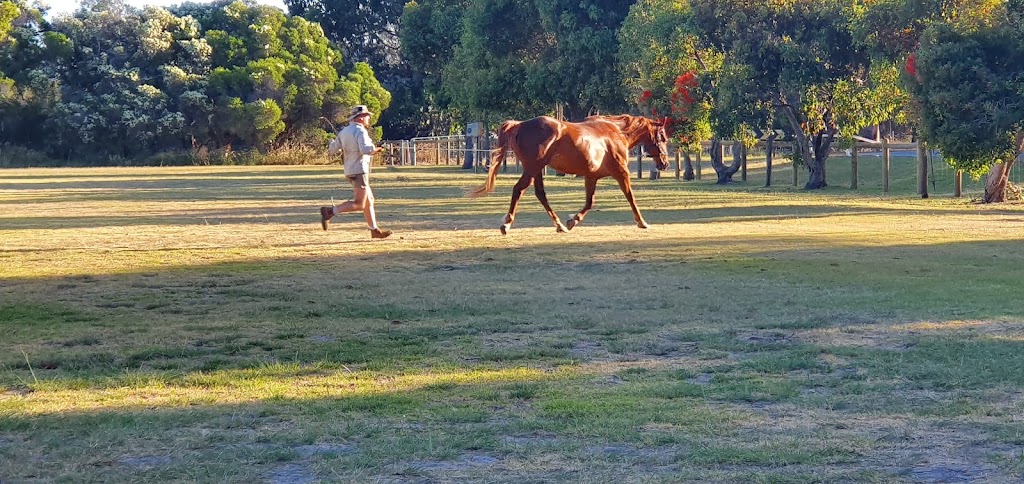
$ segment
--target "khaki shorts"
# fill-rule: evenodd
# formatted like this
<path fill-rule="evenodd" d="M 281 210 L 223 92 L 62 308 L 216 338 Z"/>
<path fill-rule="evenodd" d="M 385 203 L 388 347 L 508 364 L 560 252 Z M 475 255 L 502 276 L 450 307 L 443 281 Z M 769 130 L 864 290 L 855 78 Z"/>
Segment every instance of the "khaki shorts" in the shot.
<path fill-rule="evenodd" d="M 367 174 L 359 174 L 355 175 L 350 175 L 346 177 L 350 182 L 354 188 L 361 188 L 365 189 L 369 186 L 368 182 L 368 178 Z"/>

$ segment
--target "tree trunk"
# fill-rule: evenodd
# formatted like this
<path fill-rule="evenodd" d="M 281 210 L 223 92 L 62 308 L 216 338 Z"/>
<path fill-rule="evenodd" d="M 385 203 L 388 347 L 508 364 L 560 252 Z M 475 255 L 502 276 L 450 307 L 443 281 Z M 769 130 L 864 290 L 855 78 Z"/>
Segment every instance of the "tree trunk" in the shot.
<path fill-rule="evenodd" d="M 807 165 L 809 177 L 804 189 L 819 189 L 827 186 L 825 172 L 825 160 L 820 160 L 816 157 L 808 162 Z"/>
<path fill-rule="evenodd" d="M 739 170 L 741 158 L 735 155 L 736 151 L 734 151 L 734 158 L 731 164 L 727 166 L 723 161 L 722 146 L 718 138 L 712 139 L 711 154 L 710 152 L 712 165 L 716 172 L 718 180 L 715 184 L 727 184 L 732 182 L 732 176 Z M 734 142 L 738 144 L 740 142 Z"/>
<path fill-rule="evenodd" d="M 1011 159 L 1008 163 L 996 163 L 991 166 L 986 182 L 983 203 L 998 203 L 1006 201 L 1006 193 L 1008 178 L 1015 160 Z"/>
<path fill-rule="evenodd" d="M 771 134 L 766 141 L 765 151 L 766 157 L 766 176 L 765 187 L 770 187 L 772 180 L 772 166 L 774 151 L 774 141 L 777 135 Z"/>
<path fill-rule="evenodd" d="M 1015 134 L 1016 148 L 1016 153 L 1005 163 L 995 163 L 990 169 L 986 182 L 983 203 L 992 203 L 1005 202 L 1008 180 L 1013 166 L 1020 155 L 1024 150 L 1024 131 L 1020 131 Z"/>
<path fill-rule="evenodd" d="M 809 175 L 808 181 L 805 185 L 804 189 L 820 189 L 828 186 L 826 180 L 826 164 L 829 154 L 833 131 L 829 128 L 816 134 L 813 138 L 813 146 L 809 146 L 807 150 L 811 156 L 806 163 L 808 169 Z"/>
<path fill-rule="evenodd" d="M 694 180 L 695 176 L 694 168 L 692 162 L 690 154 L 688 151 L 684 150 L 682 154 L 683 159 L 684 167 L 683 179 L 687 181 Z"/>

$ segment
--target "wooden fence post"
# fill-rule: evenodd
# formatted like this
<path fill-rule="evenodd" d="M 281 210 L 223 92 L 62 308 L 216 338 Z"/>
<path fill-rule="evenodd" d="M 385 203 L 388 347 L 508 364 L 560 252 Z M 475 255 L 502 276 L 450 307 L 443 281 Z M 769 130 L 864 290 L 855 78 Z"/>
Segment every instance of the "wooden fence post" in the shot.
<path fill-rule="evenodd" d="M 676 181 L 680 179 L 682 170 L 681 165 L 681 149 L 677 148 L 675 154 L 676 168 L 675 175 Z"/>
<path fill-rule="evenodd" d="M 890 161 L 890 151 L 888 145 L 887 139 L 883 137 L 882 140 L 882 152 L 883 158 L 882 160 L 883 164 L 882 168 L 883 172 L 883 193 L 889 193 L 889 183 Z"/>
<path fill-rule="evenodd" d="M 954 177 L 954 198 L 959 198 L 962 196 L 963 170 L 955 170 Z"/>
<path fill-rule="evenodd" d="M 854 141 L 851 150 L 851 189 L 858 190 L 858 150 L 857 141 Z"/>
<path fill-rule="evenodd" d="M 741 181 L 747 181 L 747 149 L 746 145 L 741 142 L 739 146 L 741 159 L 740 157 L 741 167 L 740 165 L 741 177 Z"/>
<path fill-rule="evenodd" d="M 926 151 L 926 145 L 922 140 L 918 139 L 916 148 L 918 179 L 918 194 L 923 198 L 928 198 L 929 196 L 927 178 L 928 180 L 928 169 Z"/>
<path fill-rule="evenodd" d="M 638 147 L 637 154 L 637 159 L 638 169 L 637 173 L 638 179 L 643 179 L 643 170 L 642 166 L 643 156 L 643 150 Z"/>
<path fill-rule="evenodd" d="M 799 167 L 795 161 L 792 163 L 793 177 L 793 186 L 798 188 L 799 184 L 798 171 Z M 795 150 L 799 148 L 797 147 L 795 140 L 792 144 L 792 148 L 794 152 L 792 156 L 795 156 Z"/>
<path fill-rule="evenodd" d="M 695 171 L 696 178 L 698 181 L 702 179 L 702 146 L 698 143 L 698 148 L 696 152 L 695 161 L 696 164 Z"/>

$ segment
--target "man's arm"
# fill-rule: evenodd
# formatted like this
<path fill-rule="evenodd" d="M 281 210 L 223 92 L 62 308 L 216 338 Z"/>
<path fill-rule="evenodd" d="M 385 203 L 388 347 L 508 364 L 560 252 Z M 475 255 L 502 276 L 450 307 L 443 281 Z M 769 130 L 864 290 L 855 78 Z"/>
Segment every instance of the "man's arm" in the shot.
<path fill-rule="evenodd" d="M 383 147 L 376 147 L 368 132 L 364 127 L 360 127 L 358 136 L 357 137 L 361 153 L 365 155 L 371 155 L 383 151 Z"/>

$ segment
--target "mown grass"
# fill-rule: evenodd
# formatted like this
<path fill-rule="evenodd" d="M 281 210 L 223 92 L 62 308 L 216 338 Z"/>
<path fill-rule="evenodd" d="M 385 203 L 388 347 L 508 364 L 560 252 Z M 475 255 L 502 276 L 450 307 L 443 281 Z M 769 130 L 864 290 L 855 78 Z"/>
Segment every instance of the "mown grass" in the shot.
<path fill-rule="evenodd" d="M 0 481 L 138 482 L 163 480 L 305 482 L 485 481 L 490 482 L 877 482 L 982 479 L 1001 482 L 1024 479 L 1024 428 L 1019 420 L 1024 385 L 1021 232 L 1024 210 L 1020 205 L 982 206 L 938 192 L 925 202 L 913 196 L 913 165 L 894 164 L 891 194 L 883 194 L 864 159 L 860 191 L 834 187 L 818 192 L 761 187 L 759 165 L 753 163 L 748 182 L 725 187 L 665 179 L 635 183 L 650 231 L 636 229 L 622 197 L 607 180 L 598 187 L 598 208 L 570 234 L 557 234 L 533 198 L 524 198 L 516 226 L 507 238 L 497 233 L 514 175 L 501 176 L 497 195 L 474 200 L 460 195 L 483 176 L 444 167 L 381 168 L 374 174 L 381 224 L 397 231 L 388 241 L 371 241 L 359 217 L 340 218 L 327 234 L 319 229 L 316 208 L 344 196 L 336 167 L 257 167 L 37 169 L 0 171 Z M 582 204 L 582 181 L 549 176 L 549 198 L 564 219 Z M 842 158 L 829 171 L 834 184 L 846 183 Z"/>

